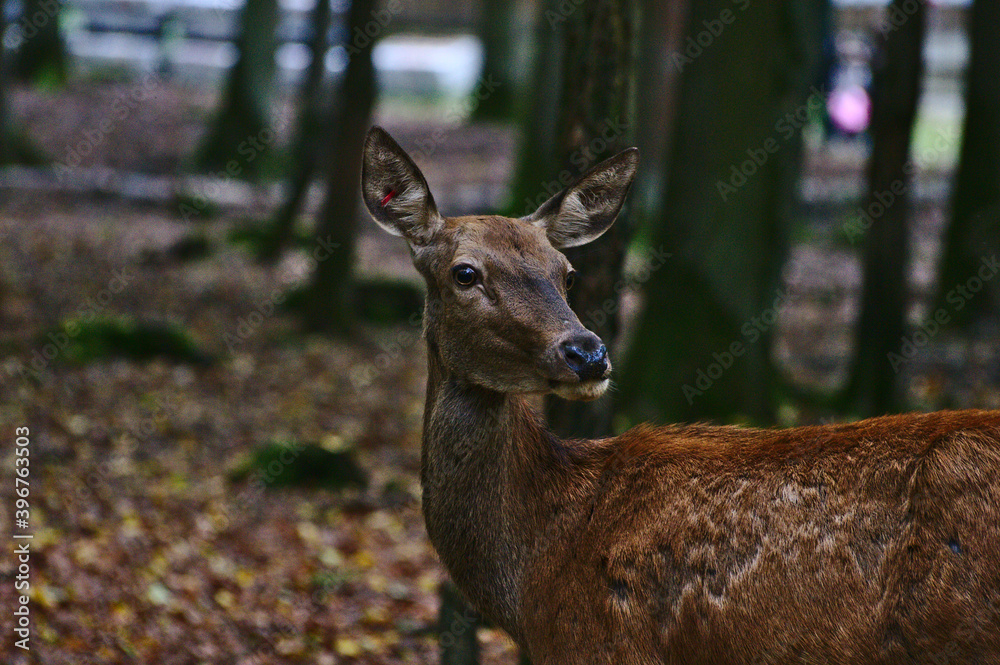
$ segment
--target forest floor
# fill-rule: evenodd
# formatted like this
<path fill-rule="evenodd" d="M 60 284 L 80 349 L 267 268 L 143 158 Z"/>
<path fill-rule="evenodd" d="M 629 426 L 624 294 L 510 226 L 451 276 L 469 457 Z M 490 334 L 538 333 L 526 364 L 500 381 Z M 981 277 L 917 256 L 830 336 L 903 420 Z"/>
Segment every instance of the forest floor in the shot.
<path fill-rule="evenodd" d="M 424 350 L 416 326 L 363 327 L 351 341 L 300 334 L 294 317 L 271 305 L 305 281 L 308 248 L 292 249 L 276 267 L 261 266 L 227 235 L 275 203 L 274 188 L 222 183 L 234 195 L 207 214 L 186 220 L 176 196 L 140 191 L 173 177 L 195 145 L 214 100 L 165 84 L 123 116 L 63 182 L 29 171 L 10 172 L 0 184 L 0 413 L 4 469 L 14 469 L 14 427 L 30 430 L 31 652 L 15 648 L 6 618 L 0 662 L 50 665 L 100 663 L 436 663 L 437 590 L 445 576 L 426 538 L 420 511 L 419 444 L 425 371 Z M 805 385 L 833 386 L 844 377 L 860 274 L 854 249 L 835 239 L 830 218 L 805 220 L 786 272 L 789 289 L 801 295 L 783 312 L 776 353 L 788 375 Z M 445 212 L 497 201 L 514 160 L 514 136 L 506 127 L 444 128 L 447 139 L 420 161 Z M 72 362 L 60 348 L 59 325 L 92 309 L 106 316 L 126 315 L 181 327 L 214 363 L 108 357 L 85 363 Z M 129 85 L 74 85 L 57 93 L 18 92 L 13 103 L 30 137 L 49 159 L 59 162 L 130 95 Z M 353 450 L 358 464 L 370 474 L 367 490 L 267 489 L 233 477 L 255 450 L 271 442 L 308 442 L 330 451 Z M 943 341 L 933 360 L 912 367 L 911 396 L 919 407 L 938 406 L 945 392 L 959 405 L 998 407 L 995 336 L 975 341 Z M 361 274 L 415 279 L 405 246 L 365 221 L 357 260 Z M 920 208 L 912 274 L 923 300 L 913 304 L 916 318 L 924 311 L 942 218 L 939 201 Z M 379 119 L 406 145 L 418 145 L 436 126 L 384 114 Z M 516 651 L 504 635 L 487 629 L 481 633 L 485 663 L 515 663 Z M 14 608 L 16 564 L 9 542 L 0 556 L 0 608 Z M 170 249 L 194 233 L 207 239 L 212 251 L 200 258 L 181 260 Z M 3 524 L 13 514 L 14 478 L 3 473 Z M 818 157 L 809 163 L 814 174 L 830 166 Z"/>

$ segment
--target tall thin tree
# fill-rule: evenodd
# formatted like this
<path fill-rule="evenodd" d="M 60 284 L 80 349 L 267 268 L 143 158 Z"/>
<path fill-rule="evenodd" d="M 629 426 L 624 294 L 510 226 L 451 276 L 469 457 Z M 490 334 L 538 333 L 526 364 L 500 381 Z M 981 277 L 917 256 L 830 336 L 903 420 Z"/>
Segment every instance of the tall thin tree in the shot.
<path fill-rule="evenodd" d="M 0 42 L 0 165 L 18 162 L 39 163 L 43 161 L 40 155 L 11 116 L 11 108 L 9 96 L 11 58 L 4 43 Z M 0 39 L 6 34 L 7 26 L 5 8 L 5 0 L 0 0 Z"/>
<path fill-rule="evenodd" d="M 500 84 L 496 90 L 478 104 L 474 113 L 475 120 L 509 121 L 513 115 L 517 84 L 517 51 L 518 39 L 514 29 L 518 3 L 507 0 L 484 0 L 481 4 L 479 32 L 483 46 L 484 58 L 482 73 L 483 78 L 497 80 Z"/>
<path fill-rule="evenodd" d="M 563 40 L 562 87 L 557 128 L 557 174 L 585 170 L 599 161 L 632 144 L 634 122 L 633 91 L 637 42 L 637 2 L 633 0 L 603 0 L 584 5 L 566 17 L 561 29 Z M 570 304 L 582 317 L 584 324 L 609 344 L 613 356 L 618 335 L 621 290 L 615 287 L 621 278 L 625 253 L 632 230 L 626 213 L 601 239 L 583 247 L 566 250 L 567 257 L 578 268 L 578 278 L 569 295 Z M 575 436 L 588 437 L 610 434 L 612 412 L 610 399 L 587 403 L 550 398 L 545 402 L 548 424 L 557 431 Z"/>
<path fill-rule="evenodd" d="M 966 327 L 996 304 L 985 294 L 967 298 L 955 287 L 962 286 L 977 275 L 983 261 L 995 255 L 1000 235 L 1000 76 L 997 65 L 997 55 L 1000 50 L 1000 3 L 996 0 L 974 0 L 968 24 L 971 46 L 971 52 L 966 77 L 965 107 L 966 111 L 962 143 L 951 205 L 951 218 L 945 238 L 938 282 L 938 305 L 945 308 L 954 318 L 953 326 Z M 991 279 L 989 283 L 999 293 L 1000 289 Z M 948 302 L 948 293 L 952 293 L 952 302 Z"/>
<path fill-rule="evenodd" d="M 671 131 L 676 111 L 680 71 L 668 61 L 668 54 L 680 47 L 686 27 L 686 19 L 690 2 L 686 0 L 667 2 L 660 0 L 642 0 L 641 7 L 640 54 L 638 58 L 636 92 L 639 101 L 636 105 L 635 142 L 642 156 L 636 182 L 630 195 L 633 209 L 641 214 L 635 215 L 638 227 L 642 225 L 641 217 L 656 215 L 661 202 L 659 192 L 663 182 L 662 172 L 670 147 Z"/>
<path fill-rule="evenodd" d="M 305 321 L 309 329 L 339 333 L 348 332 L 352 321 L 353 269 L 360 195 L 360 181 L 363 145 L 376 97 L 376 86 L 371 44 L 352 53 L 345 70 L 339 93 L 333 101 L 330 122 L 330 155 L 327 165 L 328 180 L 317 231 L 323 240 L 336 246 L 336 250 L 318 264 L 306 294 Z M 352 35 L 370 21 L 374 0 L 352 0 L 348 14 L 347 34 Z"/>
<path fill-rule="evenodd" d="M 331 13 L 331 0 L 317 0 L 312 17 L 312 34 L 310 40 L 311 61 L 302 86 L 298 124 L 295 134 L 295 143 L 292 154 L 291 176 L 284 202 L 273 221 L 260 258 L 269 262 L 275 260 L 293 235 L 296 220 L 304 202 L 320 156 L 324 152 L 325 142 L 329 137 L 323 130 L 321 103 Z"/>
<path fill-rule="evenodd" d="M 274 92 L 275 71 L 276 27 L 279 15 L 278 0 L 246 0 L 239 21 L 239 33 L 235 39 L 239 57 L 228 75 L 221 105 L 195 158 L 194 168 L 207 171 L 225 171 L 233 160 L 238 161 L 240 177 L 259 174 L 265 156 L 251 146 L 267 138 L 270 127 L 270 108 Z M 241 146 L 248 146 L 245 156 L 240 153 Z"/>
<path fill-rule="evenodd" d="M 847 391 L 848 407 L 859 415 L 873 415 L 898 411 L 904 407 L 897 380 L 897 365 L 892 362 L 890 354 L 899 354 L 909 298 L 906 275 L 909 243 L 910 193 L 912 189 L 911 142 L 924 67 L 922 56 L 926 30 L 927 4 L 917 2 L 915 12 L 899 25 L 887 22 L 873 65 L 873 104 L 871 130 L 873 145 L 868 171 L 869 191 L 866 206 L 872 214 L 873 221 L 865 234 L 863 252 L 863 281 L 859 319 L 855 329 L 854 355 Z M 889 14 L 908 16 L 903 7 L 911 4 L 909 0 L 892 0 Z M 886 198 L 886 192 L 895 197 L 891 202 Z"/>
<path fill-rule="evenodd" d="M 3 38 L 6 33 L 6 0 L 0 0 L 0 165 L 10 161 L 9 134 L 9 112 L 7 98 L 7 65 L 6 48 Z"/>
<path fill-rule="evenodd" d="M 520 147 L 512 183 L 510 199 L 504 212 L 512 216 L 522 216 L 533 212 L 554 191 L 542 189 L 542 184 L 550 181 L 559 162 L 556 134 L 560 111 L 563 54 L 565 45 L 555 28 L 565 19 L 558 12 L 559 0 L 545 0 L 540 3 L 534 50 L 535 54 L 527 103 L 522 110 Z"/>
<path fill-rule="evenodd" d="M 60 85 L 67 80 L 67 59 L 66 46 L 60 30 L 63 3 L 43 0 L 24 0 L 17 33 L 20 41 L 13 63 L 13 74 L 16 80 L 44 85 Z"/>
<path fill-rule="evenodd" d="M 532 102 L 522 120 L 521 148 L 507 212 L 518 217 L 529 213 L 597 162 L 632 144 L 633 126 L 633 92 L 637 11 L 635 0 L 605 0 L 584 4 L 568 12 L 565 5 L 551 0 L 540 6 L 537 52 L 532 84 Z M 566 251 L 571 261 L 579 266 L 577 283 L 570 291 L 570 302 L 577 311 L 593 314 L 583 322 L 611 345 L 618 334 L 618 293 L 614 288 L 621 275 L 624 252 L 632 229 L 626 219 L 621 219 L 606 235 L 583 249 Z M 550 426 L 561 433 L 574 436 L 598 436 L 610 432 L 611 414 L 610 399 L 590 404 L 547 399 L 546 410 Z"/>

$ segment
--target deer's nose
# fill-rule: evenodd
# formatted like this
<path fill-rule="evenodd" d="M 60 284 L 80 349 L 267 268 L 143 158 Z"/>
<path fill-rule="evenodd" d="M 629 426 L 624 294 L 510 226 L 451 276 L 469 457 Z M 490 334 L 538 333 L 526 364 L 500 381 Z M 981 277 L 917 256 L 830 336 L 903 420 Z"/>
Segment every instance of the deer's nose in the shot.
<path fill-rule="evenodd" d="M 602 379 L 608 369 L 607 351 L 605 346 L 597 336 L 591 333 L 578 335 L 562 343 L 562 352 L 568 366 L 582 381 Z"/>

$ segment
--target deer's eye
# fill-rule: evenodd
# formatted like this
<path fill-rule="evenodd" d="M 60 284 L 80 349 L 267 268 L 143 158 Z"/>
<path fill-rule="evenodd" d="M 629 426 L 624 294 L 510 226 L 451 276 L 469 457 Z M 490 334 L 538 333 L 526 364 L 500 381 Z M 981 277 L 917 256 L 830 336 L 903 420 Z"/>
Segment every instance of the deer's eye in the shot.
<path fill-rule="evenodd" d="M 479 276 L 477 271 L 472 267 L 466 264 L 461 264 L 456 266 L 452 270 L 452 275 L 455 282 L 460 286 L 465 287 L 469 287 L 473 285 L 477 282 Z"/>
<path fill-rule="evenodd" d="M 567 291 L 571 289 L 575 283 L 576 279 L 576 271 L 571 271 L 567 272 L 566 279 L 566 283 L 565 281 Z"/>

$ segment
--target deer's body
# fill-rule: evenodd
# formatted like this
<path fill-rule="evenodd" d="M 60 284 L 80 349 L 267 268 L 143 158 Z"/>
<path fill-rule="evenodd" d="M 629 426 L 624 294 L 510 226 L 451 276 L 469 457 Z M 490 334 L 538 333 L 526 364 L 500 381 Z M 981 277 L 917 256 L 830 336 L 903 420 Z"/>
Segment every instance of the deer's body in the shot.
<path fill-rule="evenodd" d="M 855 664 L 928 663 L 1000 664 L 1000 412 L 971 411 L 888 417 L 847 425 L 764 430 L 704 426 L 638 427 L 612 439 L 563 442 L 545 429 L 521 395 L 549 391 L 572 398 L 594 398 L 603 392 L 610 367 L 603 351 L 567 307 L 560 281 L 566 270 L 551 246 L 594 234 L 587 217 L 609 226 L 619 207 L 605 200 L 631 178 L 628 157 L 600 166 L 524 221 L 493 217 L 440 219 L 418 170 L 382 130 L 373 130 L 366 146 L 365 200 L 378 222 L 410 239 L 414 260 L 429 285 L 426 317 L 429 369 L 423 448 L 424 511 L 430 538 L 453 578 L 474 604 L 525 648 L 536 665 L 685 663 L 707 665 L 801 663 Z"/>
<path fill-rule="evenodd" d="M 476 387 L 431 383 L 425 439 L 424 508 L 431 539 L 455 580 L 482 610 L 526 647 L 535 663 L 703 663 L 707 665 L 801 663 L 1000 663 L 1000 413 L 960 412 L 878 418 L 851 425 L 762 430 L 706 426 L 640 427 L 615 438 L 592 442 L 562 442 L 543 429 L 521 398 L 492 394 Z"/>

